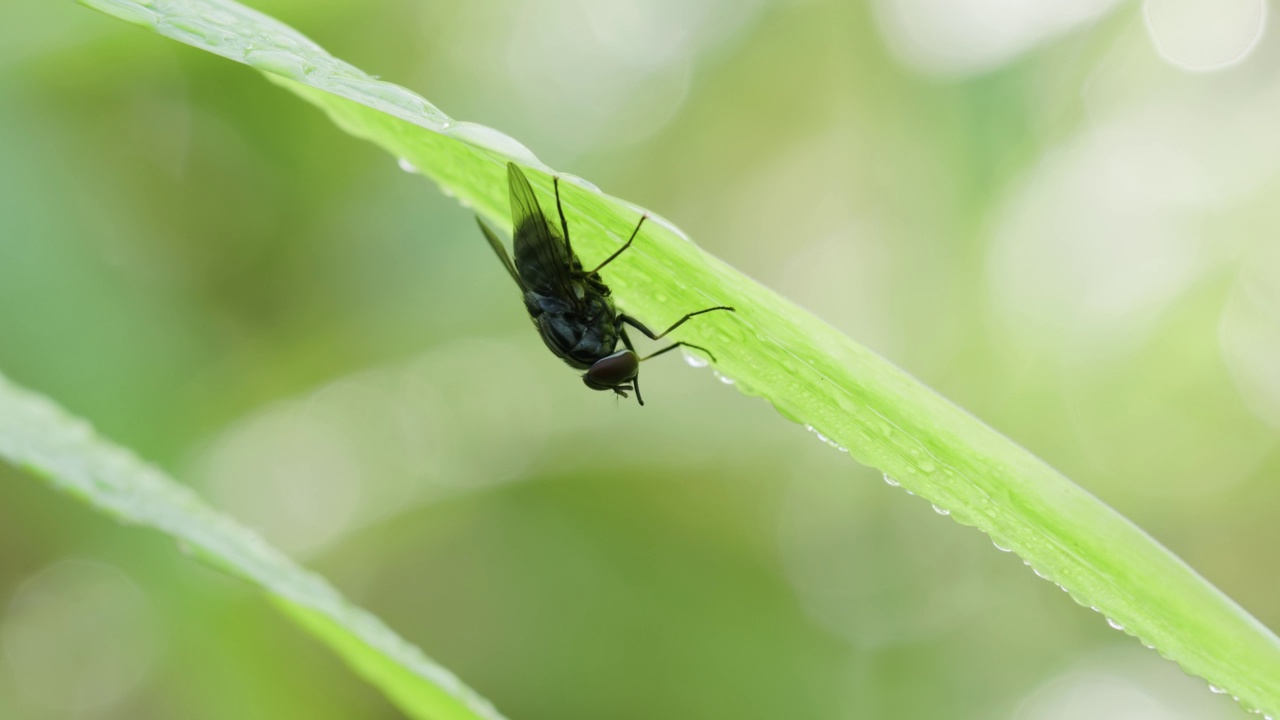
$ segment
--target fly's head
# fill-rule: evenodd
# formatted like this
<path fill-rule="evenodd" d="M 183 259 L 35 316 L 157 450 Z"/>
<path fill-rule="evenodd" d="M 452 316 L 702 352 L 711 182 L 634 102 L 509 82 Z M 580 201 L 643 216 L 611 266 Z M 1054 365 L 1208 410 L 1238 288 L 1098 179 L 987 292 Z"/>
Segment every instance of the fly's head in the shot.
<path fill-rule="evenodd" d="M 640 360 L 636 354 L 630 350 L 624 349 L 602 358 L 591 365 L 583 376 L 583 383 L 591 389 L 604 391 L 611 390 L 623 397 L 627 397 L 626 391 L 633 390 L 633 382 L 638 374 Z"/>

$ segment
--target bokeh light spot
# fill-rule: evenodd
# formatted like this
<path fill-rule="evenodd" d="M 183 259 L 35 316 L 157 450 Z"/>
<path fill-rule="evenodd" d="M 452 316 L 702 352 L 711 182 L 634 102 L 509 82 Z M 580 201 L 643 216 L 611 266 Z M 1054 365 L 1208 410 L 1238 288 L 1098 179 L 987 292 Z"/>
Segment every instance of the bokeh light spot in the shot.
<path fill-rule="evenodd" d="M 115 568 L 98 562 L 80 559 L 64 559 L 44 568 L 21 584 L 0 616 L 0 656 L 24 700 L 43 709 L 78 717 L 96 717 L 125 700 L 140 684 L 155 662 L 154 615 L 139 585 Z"/>
<path fill-rule="evenodd" d="M 1266 0 L 1214 0 L 1210 3 L 1199 0 L 1145 0 L 1144 11 L 1147 29 L 1161 57 L 1176 67 L 1191 71 L 1205 71 L 1221 69 L 1237 64 L 1250 54 L 1262 36 L 1268 14 Z"/>

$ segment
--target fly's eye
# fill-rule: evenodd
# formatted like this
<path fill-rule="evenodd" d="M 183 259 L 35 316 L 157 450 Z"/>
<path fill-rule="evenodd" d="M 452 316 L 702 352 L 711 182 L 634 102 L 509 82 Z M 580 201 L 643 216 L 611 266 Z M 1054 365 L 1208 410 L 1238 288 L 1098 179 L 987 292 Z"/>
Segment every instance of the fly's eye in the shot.
<path fill-rule="evenodd" d="M 634 379 L 638 375 L 639 359 L 631 350 L 622 350 L 596 361 L 583 376 L 583 381 L 588 387 L 598 390 L 611 390 Z"/>

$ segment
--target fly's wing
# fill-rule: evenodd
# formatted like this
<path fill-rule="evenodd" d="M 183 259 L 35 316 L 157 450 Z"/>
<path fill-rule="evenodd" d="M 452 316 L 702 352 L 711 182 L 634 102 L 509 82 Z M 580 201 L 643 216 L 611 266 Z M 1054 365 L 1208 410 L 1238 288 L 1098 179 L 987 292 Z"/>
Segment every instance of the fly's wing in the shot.
<path fill-rule="evenodd" d="M 572 290 L 570 252 L 564 240 L 548 222 L 525 175 L 515 163 L 508 163 L 508 170 L 513 226 L 515 267 L 524 286 L 542 294 L 574 301 L 575 296 Z"/>
<path fill-rule="evenodd" d="M 490 228 L 477 216 L 477 222 L 491 247 L 497 255 L 513 279 L 523 292 L 525 285 L 517 273 L 512 261 L 505 248 L 493 230 Z"/>

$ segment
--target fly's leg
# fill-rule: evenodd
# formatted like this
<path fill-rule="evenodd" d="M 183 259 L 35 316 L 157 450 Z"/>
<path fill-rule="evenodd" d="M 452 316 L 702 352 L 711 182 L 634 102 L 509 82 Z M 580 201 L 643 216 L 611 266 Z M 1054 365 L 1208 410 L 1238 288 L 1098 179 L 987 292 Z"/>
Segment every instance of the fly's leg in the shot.
<path fill-rule="evenodd" d="M 556 204 L 561 223 L 567 253 L 566 258 L 574 258 L 571 246 L 570 238 L 566 219 L 563 211 L 559 189 L 559 180 L 558 176 L 553 176 L 553 187 L 556 199 Z"/>
<path fill-rule="evenodd" d="M 601 263 L 594 269 L 587 274 L 594 275 L 622 253 L 629 248 L 636 237 L 641 227 L 648 216 L 645 213 L 640 219 L 627 242 L 610 256 Z"/>
<path fill-rule="evenodd" d="M 636 353 L 635 348 L 632 342 L 619 321 L 618 327 L 619 333 L 625 347 L 634 354 Z M 634 391 L 638 402 L 640 406 L 644 405 L 638 382 L 638 371 L 636 377 L 631 380 L 631 387 Z"/>
<path fill-rule="evenodd" d="M 616 323 L 621 340 L 626 348 L 633 353 L 636 353 L 635 348 L 624 327 L 622 327 L 622 323 L 626 317 L 625 315 L 619 317 Z"/>
<path fill-rule="evenodd" d="M 735 312 L 734 308 L 726 306 L 717 306 L 688 313 L 660 334 L 656 334 L 637 320 L 627 315 L 623 314 L 618 316 L 618 322 L 628 324 L 635 328 L 653 340 L 658 340 L 664 337 L 692 318 L 699 315 L 720 310 Z"/>
<path fill-rule="evenodd" d="M 707 355 L 713 362 L 717 360 L 714 355 L 707 349 L 691 343 L 681 341 L 676 342 L 671 345 L 641 358 L 640 359 L 641 362 L 658 356 L 680 347 L 685 347 L 695 349 Z"/>
<path fill-rule="evenodd" d="M 628 349 L 634 350 L 622 327 L 623 323 L 630 325 L 652 340 L 659 340 L 693 317 L 706 313 L 719 310 L 736 311 L 733 307 L 721 306 L 716 306 L 687 314 L 662 333 L 656 334 L 636 319 L 624 314 L 619 315 L 617 320 L 621 336 Z M 679 341 L 662 349 L 641 358 L 641 362 L 663 354 L 680 347 L 692 348 L 706 354 L 712 361 L 716 361 L 715 355 L 704 347 L 683 341 Z"/>

